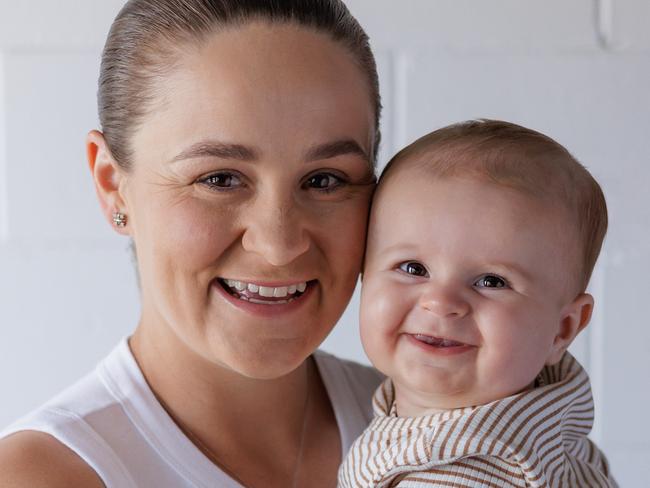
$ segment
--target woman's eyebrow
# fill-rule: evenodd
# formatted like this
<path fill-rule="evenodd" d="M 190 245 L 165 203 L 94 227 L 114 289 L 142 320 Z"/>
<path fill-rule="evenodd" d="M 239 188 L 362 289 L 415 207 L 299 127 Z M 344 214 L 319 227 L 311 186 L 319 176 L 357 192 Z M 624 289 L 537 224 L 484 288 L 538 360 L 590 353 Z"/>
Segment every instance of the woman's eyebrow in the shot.
<path fill-rule="evenodd" d="M 258 154 L 255 149 L 239 144 L 232 144 L 207 141 L 203 141 L 194 144 L 177 155 L 171 161 L 172 163 L 183 160 L 205 157 L 215 157 L 223 159 L 231 159 L 243 161 L 254 161 L 258 159 Z M 366 153 L 356 141 L 348 139 L 325 143 L 315 146 L 308 150 L 304 158 L 308 162 L 328 159 L 343 155 L 351 154 L 360 156 L 364 161 L 368 161 L 369 157 Z"/>
<path fill-rule="evenodd" d="M 192 145 L 180 153 L 171 160 L 172 163 L 183 160 L 205 157 L 215 157 L 223 159 L 233 159 L 243 161 L 252 161 L 257 159 L 257 155 L 254 149 L 238 144 L 232 144 L 204 141 Z"/>
<path fill-rule="evenodd" d="M 338 156 L 351 154 L 361 156 L 365 161 L 369 161 L 369 157 L 357 142 L 351 139 L 346 139 L 318 145 L 310 149 L 305 156 L 305 160 L 309 162 L 333 158 Z"/>

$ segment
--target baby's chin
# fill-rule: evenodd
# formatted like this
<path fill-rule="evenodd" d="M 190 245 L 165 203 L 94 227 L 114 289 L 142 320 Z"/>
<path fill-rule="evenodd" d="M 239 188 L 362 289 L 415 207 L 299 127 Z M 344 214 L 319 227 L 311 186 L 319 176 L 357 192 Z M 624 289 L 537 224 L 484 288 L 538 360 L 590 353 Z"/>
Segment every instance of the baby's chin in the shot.
<path fill-rule="evenodd" d="M 475 389 L 468 391 L 459 390 L 445 391 L 433 391 L 414 388 L 410 385 L 393 381 L 395 392 L 395 399 L 398 415 L 402 417 L 419 417 L 429 415 L 433 415 L 455 409 L 472 408 L 489 404 L 534 388 L 535 384 L 534 379 L 523 388 L 516 387 L 509 390 L 497 391 L 489 389 L 481 390 Z"/>

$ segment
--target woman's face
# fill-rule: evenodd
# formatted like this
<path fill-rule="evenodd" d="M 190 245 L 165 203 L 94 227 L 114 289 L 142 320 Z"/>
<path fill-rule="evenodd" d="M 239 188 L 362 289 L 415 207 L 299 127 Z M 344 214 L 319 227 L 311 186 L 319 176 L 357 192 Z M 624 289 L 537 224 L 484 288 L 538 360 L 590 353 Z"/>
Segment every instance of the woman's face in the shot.
<path fill-rule="evenodd" d="M 256 23 L 215 34 L 210 41 L 184 54 L 170 76 L 157 84 L 156 107 L 133 137 L 134 166 L 122 185 L 122 193 L 137 251 L 143 299 L 142 326 L 174 337 L 205 359 L 251 377 L 274 377 L 292 371 L 322 342 L 340 316 L 353 292 L 363 253 L 367 214 L 374 181 L 369 161 L 374 141 L 374 113 L 366 79 L 347 50 L 323 35 L 293 26 Z"/>

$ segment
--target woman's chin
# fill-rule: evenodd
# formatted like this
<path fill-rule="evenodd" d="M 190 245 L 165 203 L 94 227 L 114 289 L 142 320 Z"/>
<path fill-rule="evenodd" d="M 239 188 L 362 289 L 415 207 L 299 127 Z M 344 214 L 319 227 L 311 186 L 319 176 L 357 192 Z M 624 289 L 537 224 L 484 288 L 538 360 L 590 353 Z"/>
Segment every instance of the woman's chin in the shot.
<path fill-rule="evenodd" d="M 216 360 L 235 373 L 251 379 L 269 380 L 283 377 L 291 373 L 301 366 L 305 360 L 318 345 L 309 343 L 303 338 L 298 339 L 274 340 L 266 344 L 262 344 L 258 347 L 251 347 L 250 343 L 243 348 L 230 348 L 227 353 L 227 358 L 222 356 Z"/>

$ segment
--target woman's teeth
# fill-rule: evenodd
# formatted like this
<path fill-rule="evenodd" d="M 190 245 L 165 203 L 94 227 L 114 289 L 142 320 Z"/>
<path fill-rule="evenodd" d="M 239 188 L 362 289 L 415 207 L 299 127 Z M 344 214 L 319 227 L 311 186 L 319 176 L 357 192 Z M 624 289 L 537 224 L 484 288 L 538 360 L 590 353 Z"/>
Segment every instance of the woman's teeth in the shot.
<path fill-rule="evenodd" d="M 275 287 L 261 286 L 253 283 L 249 283 L 241 281 L 226 279 L 221 280 L 226 285 L 241 298 L 256 303 L 272 303 L 277 304 L 286 303 L 295 298 L 305 291 L 307 287 L 307 282 L 296 283 L 288 286 Z M 289 296 L 289 300 L 276 300 L 272 301 L 268 300 L 260 300 L 260 298 L 284 298 Z"/>

